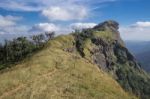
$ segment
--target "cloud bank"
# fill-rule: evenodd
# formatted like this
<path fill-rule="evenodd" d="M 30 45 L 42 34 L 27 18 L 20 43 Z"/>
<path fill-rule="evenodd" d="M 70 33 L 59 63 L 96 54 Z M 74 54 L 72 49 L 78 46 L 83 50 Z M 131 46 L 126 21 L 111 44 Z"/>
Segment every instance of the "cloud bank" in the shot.
<path fill-rule="evenodd" d="M 80 30 L 90 28 L 92 28 L 98 24 L 95 23 L 74 23 L 69 26 L 74 30 Z"/>
<path fill-rule="evenodd" d="M 139 21 L 134 24 L 130 26 L 133 26 L 131 27 L 140 28 L 144 28 L 148 27 L 149 29 L 150 25 L 150 22 L 149 21 L 141 22 L 143 21 Z"/>
<path fill-rule="evenodd" d="M 16 25 L 16 22 L 20 20 L 22 18 L 18 17 L 9 15 L 8 16 L 4 16 L 0 15 L 0 27 L 4 27 Z"/>
<path fill-rule="evenodd" d="M 55 31 L 59 31 L 59 27 L 52 23 L 40 23 L 35 25 L 28 31 L 33 33 L 33 32 L 37 33 L 35 32 L 42 32 L 40 33 L 44 32 L 48 32 L 52 31 L 50 32 Z"/>
<path fill-rule="evenodd" d="M 150 39 L 150 22 L 148 21 L 139 21 L 135 23 L 130 25 L 127 27 L 121 27 L 120 30 L 122 38 L 126 40 L 139 41 L 149 41 Z"/>
<path fill-rule="evenodd" d="M 27 30 L 27 28 L 25 26 L 21 25 L 22 26 L 17 25 L 17 22 L 21 20 L 22 18 L 17 16 L 13 16 L 9 15 L 5 16 L 0 15 L 0 34 L 3 34 L 10 33 L 8 34 L 13 33 L 11 34 L 16 33 L 20 33 L 21 31 L 21 33 Z"/>
<path fill-rule="evenodd" d="M 80 20 L 84 19 L 87 15 L 88 12 L 86 8 L 82 6 L 74 6 L 64 7 L 55 6 L 51 7 L 50 7 L 46 9 L 45 8 L 42 12 L 42 15 L 46 17 L 50 20 L 52 21 L 55 20 L 63 21 L 72 20 Z"/>

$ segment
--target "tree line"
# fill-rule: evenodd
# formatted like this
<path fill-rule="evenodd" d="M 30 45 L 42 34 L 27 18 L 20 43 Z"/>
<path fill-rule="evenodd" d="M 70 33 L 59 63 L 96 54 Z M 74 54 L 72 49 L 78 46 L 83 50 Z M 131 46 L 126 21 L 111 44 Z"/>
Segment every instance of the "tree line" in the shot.
<path fill-rule="evenodd" d="M 43 48 L 48 41 L 54 38 L 55 33 L 53 32 L 47 32 L 43 34 L 34 35 L 29 38 L 25 37 L 19 37 L 15 38 L 12 40 L 5 40 L 4 44 L 1 44 L 0 42 L 0 69 L 3 69 L 11 66 L 9 65 L 12 64 L 24 59 L 27 56 L 33 52 L 34 52 Z"/>

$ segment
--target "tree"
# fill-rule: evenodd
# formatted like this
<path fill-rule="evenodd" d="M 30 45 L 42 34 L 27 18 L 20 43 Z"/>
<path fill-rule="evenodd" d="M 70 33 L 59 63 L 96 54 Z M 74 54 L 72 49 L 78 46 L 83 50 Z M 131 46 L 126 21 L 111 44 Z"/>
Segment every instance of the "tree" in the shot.
<path fill-rule="evenodd" d="M 44 42 L 45 42 L 45 38 L 44 34 L 40 34 L 38 35 L 34 35 L 31 37 L 34 42 L 36 45 L 36 46 L 41 47 L 42 47 Z"/>
<path fill-rule="evenodd" d="M 50 39 L 54 38 L 55 34 L 55 32 L 45 32 L 45 34 L 48 40 L 52 40 Z"/>
<path fill-rule="evenodd" d="M 22 60 L 29 55 L 38 50 L 39 50 L 44 47 L 45 43 L 53 38 L 55 33 L 54 32 L 50 32 L 45 34 L 34 35 L 30 38 L 32 38 L 32 40 L 30 40 L 26 37 L 19 37 L 12 40 L 5 40 L 5 43 L 2 45 L 0 42 L 0 69 L 6 68 L 6 67 L 11 66 L 9 65 L 17 62 L 18 62 Z M 48 40 L 46 40 L 46 38 L 47 36 Z"/>

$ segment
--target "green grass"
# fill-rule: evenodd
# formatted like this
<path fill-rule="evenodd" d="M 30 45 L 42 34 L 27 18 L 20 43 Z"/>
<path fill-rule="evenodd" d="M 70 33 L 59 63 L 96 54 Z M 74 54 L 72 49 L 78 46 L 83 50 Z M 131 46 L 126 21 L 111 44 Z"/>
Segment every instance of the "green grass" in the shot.
<path fill-rule="evenodd" d="M 94 31 L 93 36 L 93 37 L 98 38 L 102 38 L 108 41 L 109 42 L 111 42 L 113 39 L 114 34 L 110 31 L 108 30 L 104 30 L 106 31 Z"/>
<path fill-rule="evenodd" d="M 60 36 L 48 43 L 46 48 L 31 57 L 24 60 L 24 61 L 12 68 L 7 70 L 4 72 L 0 74 L 0 99 L 136 99 L 134 96 L 127 93 L 119 86 L 119 84 L 108 75 L 97 67 L 97 66 L 91 63 L 90 63 L 85 59 L 80 57 L 80 55 L 75 51 L 71 53 L 67 52 L 63 49 L 69 48 L 73 48 L 74 42 L 74 38 L 71 34 L 67 36 Z M 90 41 L 86 41 L 88 42 L 86 46 L 90 45 Z"/>

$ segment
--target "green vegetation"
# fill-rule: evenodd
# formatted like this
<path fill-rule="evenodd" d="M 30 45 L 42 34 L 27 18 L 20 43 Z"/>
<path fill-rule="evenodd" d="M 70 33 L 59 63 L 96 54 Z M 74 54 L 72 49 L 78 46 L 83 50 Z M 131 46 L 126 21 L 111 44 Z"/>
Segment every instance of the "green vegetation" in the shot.
<path fill-rule="evenodd" d="M 54 34 L 55 33 L 45 33 L 45 35 L 41 34 L 32 36 L 32 40 L 27 39 L 29 38 L 23 37 L 19 37 L 15 39 L 14 39 L 11 41 L 5 40 L 5 41 L 4 45 L 0 44 L 0 70 L 6 68 L 6 67 L 10 67 L 10 65 L 20 61 L 26 57 L 27 56 L 40 49 L 44 47 L 44 46 L 47 42 L 48 41 L 53 38 Z"/>
<path fill-rule="evenodd" d="M 76 39 L 76 46 L 77 50 L 83 58 L 85 55 L 83 51 L 84 49 L 84 43 L 86 42 L 83 42 L 87 39 L 90 39 L 93 35 L 92 34 L 92 30 L 90 29 L 86 29 L 88 30 L 83 30 L 82 32 L 76 33 L 74 35 Z"/>
<path fill-rule="evenodd" d="M 113 41 L 113 33 L 111 31 L 107 30 L 105 31 L 96 31 L 93 33 L 93 37 L 98 38 L 102 38 L 108 41 L 109 42 Z"/>
<path fill-rule="evenodd" d="M 150 91 L 150 79 L 149 75 L 144 72 L 141 68 L 136 66 L 137 64 L 132 60 L 134 60 L 133 56 L 132 56 L 128 53 L 127 49 L 124 48 L 120 46 L 118 46 L 116 50 L 117 60 L 118 58 L 118 63 L 116 73 L 118 77 L 118 81 L 125 90 L 135 93 L 136 95 L 140 97 L 141 95 L 142 99 L 149 99 Z"/>
<path fill-rule="evenodd" d="M 136 71 L 132 68 L 131 67 L 127 67 L 129 65 L 126 65 L 126 67 L 127 68 L 125 68 L 121 66 L 120 67 L 117 71 L 116 73 L 118 77 L 118 81 L 121 85 L 126 91 L 134 92 L 136 95 L 137 96 L 142 97 L 142 99 L 149 99 L 150 89 L 150 84 L 149 82 L 150 80 L 147 79 L 147 75 L 141 74 L 137 72 L 139 71 Z"/>

